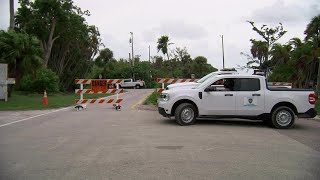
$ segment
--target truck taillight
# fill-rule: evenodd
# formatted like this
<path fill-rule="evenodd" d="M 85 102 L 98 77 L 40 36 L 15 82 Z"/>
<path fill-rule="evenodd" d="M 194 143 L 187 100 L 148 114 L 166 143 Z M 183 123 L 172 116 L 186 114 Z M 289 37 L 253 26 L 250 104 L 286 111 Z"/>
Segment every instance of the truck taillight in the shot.
<path fill-rule="evenodd" d="M 309 95 L 309 103 L 311 104 L 315 104 L 316 102 L 316 97 L 314 93 L 310 94 Z"/>

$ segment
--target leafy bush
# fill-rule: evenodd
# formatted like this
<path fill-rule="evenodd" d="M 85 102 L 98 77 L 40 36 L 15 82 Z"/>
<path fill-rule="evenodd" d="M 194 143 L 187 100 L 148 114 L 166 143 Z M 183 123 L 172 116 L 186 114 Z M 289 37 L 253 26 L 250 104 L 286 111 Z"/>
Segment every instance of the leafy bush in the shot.
<path fill-rule="evenodd" d="M 29 73 L 28 75 L 24 75 L 20 81 L 20 87 L 19 89 L 23 91 L 31 92 L 35 91 L 33 90 L 34 86 L 33 85 L 34 79 Z"/>
<path fill-rule="evenodd" d="M 22 78 L 20 88 L 20 90 L 24 91 L 33 92 L 37 92 L 41 93 L 45 90 L 48 92 L 58 92 L 59 90 L 59 79 L 57 75 L 52 71 L 50 69 L 46 69 L 45 68 L 37 70 L 35 77 L 34 77 L 31 75 L 26 75 Z"/>
<path fill-rule="evenodd" d="M 155 91 L 146 99 L 147 100 L 143 103 L 146 105 L 157 105 L 157 101 L 160 96 L 160 93 L 159 93 Z"/>

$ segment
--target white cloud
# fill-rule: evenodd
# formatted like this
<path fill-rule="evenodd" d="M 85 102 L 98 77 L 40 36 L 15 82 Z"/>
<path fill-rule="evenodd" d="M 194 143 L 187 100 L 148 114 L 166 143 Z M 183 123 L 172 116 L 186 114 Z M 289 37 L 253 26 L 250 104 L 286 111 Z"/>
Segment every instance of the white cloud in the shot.
<path fill-rule="evenodd" d="M 254 21 L 264 23 L 276 23 L 281 22 L 292 23 L 294 24 L 299 22 L 303 22 L 307 20 L 311 17 L 318 15 L 320 11 L 320 1 L 306 0 L 308 1 L 302 1 L 294 3 L 285 2 L 284 0 L 277 0 L 277 1 L 269 6 L 260 8 L 256 10 L 253 12 L 251 17 L 250 18 Z"/>

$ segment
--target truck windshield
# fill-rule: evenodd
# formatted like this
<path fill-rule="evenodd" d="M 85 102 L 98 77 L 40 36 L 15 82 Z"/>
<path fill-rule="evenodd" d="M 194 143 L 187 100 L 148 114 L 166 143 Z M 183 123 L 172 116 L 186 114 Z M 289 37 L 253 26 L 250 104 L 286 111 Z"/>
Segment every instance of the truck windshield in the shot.
<path fill-rule="evenodd" d="M 198 80 L 197 83 L 202 83 L 209 78 L 215 73 L 213 72 L 211 73 L 210 73 L 207 75 Z"/>

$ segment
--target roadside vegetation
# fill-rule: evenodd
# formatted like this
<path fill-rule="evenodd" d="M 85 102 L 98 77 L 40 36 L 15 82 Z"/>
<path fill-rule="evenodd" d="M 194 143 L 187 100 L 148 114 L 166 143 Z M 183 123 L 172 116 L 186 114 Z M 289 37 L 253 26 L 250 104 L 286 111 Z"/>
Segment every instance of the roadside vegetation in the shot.
<path fill-rule="evenodd" d="M 48 100 L 49 102 L 47 106 L 43 106 L 42 102 L 43 98 L 43 94 L 34 93 L 28 94 L 24 92 L 18 91 L 11 95 L 12 96 L 8 102 L 0 101 L 0 111 L 5 110 L 29 110 L 44 109 L 48 109 L 71 106 L 75 104 L 75 99 L 79 99 L 79 94 L 69 93 L 52 93 L 54 94 L 49 93 L 48 96 Z M 89 94 L 84 96 L 85 99 L 94 98 L 99 98 L 103 97 L 110 96 L 110 94 Z"/>
<path fill-rule="evenodd" d="M 156 91 L 155 91 L 145 100 L 144 104 L 147 105 L 157 105 L 157 101 L 160 96 L 160 95 L 161 94 Z"/>

